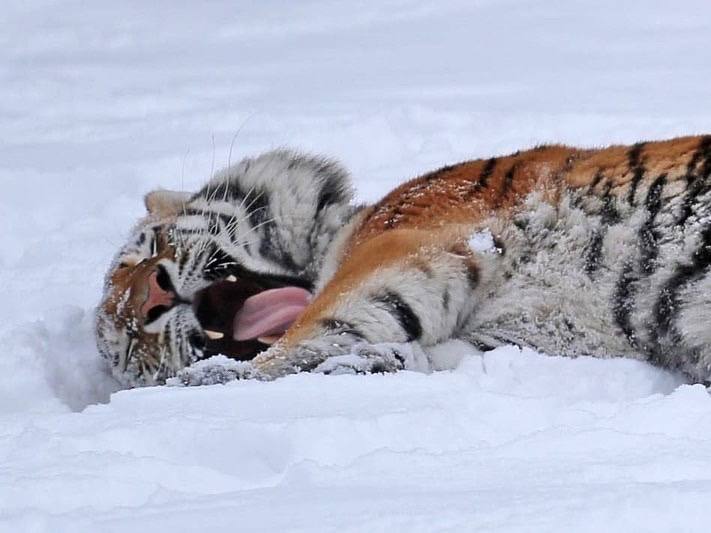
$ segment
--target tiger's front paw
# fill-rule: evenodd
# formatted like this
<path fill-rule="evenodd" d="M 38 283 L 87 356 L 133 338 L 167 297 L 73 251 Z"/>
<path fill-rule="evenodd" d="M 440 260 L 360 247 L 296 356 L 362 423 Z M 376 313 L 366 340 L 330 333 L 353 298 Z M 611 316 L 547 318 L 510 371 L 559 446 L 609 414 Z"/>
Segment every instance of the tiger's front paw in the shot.
<path fill-rule="evenodd" d="M 255 370 L 271 379 L 299 372 L 312 372 L 321 364 L 328 359 L 349 354 L 353 346 L 353 340 L 342 335 L 327 335 L 320 338 L 301 342 L 293 346 L 274 345 L 268 350 L 259 355 L 252 361 Z"/>
<path fill-rule="evenodd" d="M 246 379 L 259 379 L 262 377 L 259 372 L 254 369 L 253 365 L 249 362 L 236 361 L 221 355 L 218 355 L 196 363 L 179 371 L 175 377 L 166 381 L 167 386 L 196 386 L 205 385 L 224 384 L 232 381 Z"/>
<path fill-rule="evenodd" d="M 322 338 L 303 342 L 288 349 L 276 347 L 266 352 L 253 361 L 255 370 L 269 378 L 275 378 L 285 375 L 304 371 L 328 374 L 360 374 L 393 372 L 405 369 L 424 371 L 430 371 L 429 358 L 417 343 L 390 343 L 368 344 L 359 340 L 347 343 L 342 335 L 334 338 L 327 336 Z"/>
<path fill-rule="evenodd" d="M 383 373 L 395 372 L 406 368 L 406 358 L 402 353 L 401 346 L 385 345 L 375 345 L 361 344 L 353 347 L 351 353 L 330 357 L 317 366 L 313 371 L 329 375 Z"/>

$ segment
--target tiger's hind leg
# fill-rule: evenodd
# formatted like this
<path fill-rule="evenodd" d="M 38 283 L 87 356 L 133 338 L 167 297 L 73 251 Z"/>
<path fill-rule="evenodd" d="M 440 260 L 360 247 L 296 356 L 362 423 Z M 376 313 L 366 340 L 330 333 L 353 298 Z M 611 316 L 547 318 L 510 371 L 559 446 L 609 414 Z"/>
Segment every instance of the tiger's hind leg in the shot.
<path fill-rule="evenodd" d="M 696 279 L 690 276 L 680 283 L 672 277 L 672 283 L 668 282 L 660 302 L 656 307 L 655 338 L 660 347 L 653 355 L 654 362 L 666 367 L 679 369 L 691 378 L 693 382 L 702 383 L 709 387 L 711 382 L 711 273 L 707 268 L 696 274 Z"/>
<path fill-rule="evenodd" d="M 426 370 L 427 360 L 424 348 L 451 338 L 466 321 L 474 306 L 481 275 L 479 262 L 460 236 L 450 233 L 413 230 L 393 230 L 381 234 L 351 249 L 333 277 L 281 340 L 253 361 L 255 371 L 266 379 L 302 371 L 316 371 L 328 373 L 345 373 L 385 372 L 407 369 Z"/>

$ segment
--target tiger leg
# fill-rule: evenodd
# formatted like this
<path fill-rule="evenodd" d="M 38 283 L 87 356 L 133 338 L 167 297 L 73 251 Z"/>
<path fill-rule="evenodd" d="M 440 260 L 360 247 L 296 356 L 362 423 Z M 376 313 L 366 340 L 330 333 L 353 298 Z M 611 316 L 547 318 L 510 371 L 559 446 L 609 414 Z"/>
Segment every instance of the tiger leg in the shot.
<path fill-rule="evenodd" d="M 353 247 L 347 254 L 333 277 L 279 342 L 253 360 L 254 369 L 262 378 L 269 379 L 301 371 L 316 371 L 328 373 L 393 371 L 409 368 L 423 370 L 427 363 L 424 348 L 451 338 L 466 320 L 473 309 L 480 277 L 478 262 L 471 251 L 458 236 L 441 232 L 410 230 L 393 230 L 381 234 Z"/>

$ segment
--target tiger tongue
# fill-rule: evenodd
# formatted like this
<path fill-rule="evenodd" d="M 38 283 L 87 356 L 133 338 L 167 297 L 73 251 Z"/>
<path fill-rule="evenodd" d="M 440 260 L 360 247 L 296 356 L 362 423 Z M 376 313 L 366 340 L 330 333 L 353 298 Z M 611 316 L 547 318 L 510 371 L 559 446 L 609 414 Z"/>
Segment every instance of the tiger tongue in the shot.
<path fill-rule="evenodd" d="M 279 335 L 283 334 L 296 319 L 310 302 L 311 294 L 304 289 L 297 287 L 282 287 L 261 292 L 245 300 L 244 304 L 234 318 L 233 336 L 236 341 L 244 341 L 261 337 Z"/>

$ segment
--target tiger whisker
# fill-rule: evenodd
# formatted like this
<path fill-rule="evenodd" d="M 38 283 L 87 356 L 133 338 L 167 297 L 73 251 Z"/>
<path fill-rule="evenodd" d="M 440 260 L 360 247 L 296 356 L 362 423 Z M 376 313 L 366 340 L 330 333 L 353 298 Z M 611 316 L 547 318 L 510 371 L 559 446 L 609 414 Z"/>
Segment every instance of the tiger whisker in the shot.
<path fill-rule="evenodd" d="M 252 227 L 253 230 L 256 230 L 265 225 L 272 223 L 277 219 L 273 218 L 270 218 Z"/>
<path fill-rule="evenodd" d="M 233 148 L 237 138 L 242 130 L 250 119 L 255 115 L 255 111 L 246 117 L 235 133 L 231 141 L 228 154 L 227 167 L 231 167 L 231 160 Z"/>
<path fill-rule="evenodd" d="M 216 154 L 215 139 L 214 133 L 211 134 L 212 154 L 211 166 L 210 175 L 210 179 L 214 178 L 215 158 Z"/>

